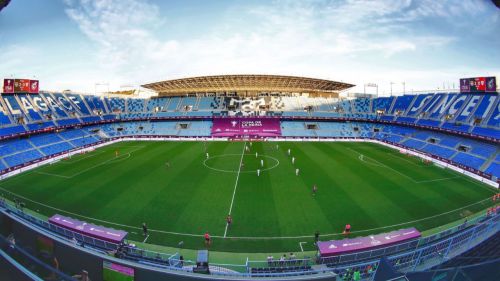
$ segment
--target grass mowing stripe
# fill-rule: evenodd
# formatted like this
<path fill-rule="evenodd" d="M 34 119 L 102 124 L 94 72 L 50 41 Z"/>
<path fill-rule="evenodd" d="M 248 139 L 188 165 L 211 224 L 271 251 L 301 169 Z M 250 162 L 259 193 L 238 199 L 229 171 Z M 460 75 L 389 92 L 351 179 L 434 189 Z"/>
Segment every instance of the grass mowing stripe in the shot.
<path fill-rule="evenodd" d="M 232 197 L 228 214 L 231 215 L 234 201 L 235 196 L 238 182 L 240 173 L 241 172 L 241 168 L 244 155 L 246 146 L 246 142 L 245 141 L 243 147 L 242 151 L 237 175 L 234 188 Z M 227 222 L 226 224 L 224 234 L 223 236 L 226 237 L 227 232 L 229 224 Z"/>
<path fill-rule="evenodd" d="M 146 243 L 175 246 L 184 241 L 183 248 L 199 249 L 204 247 L 202 236 L 205 231 L 215 234 L 211 250 L 234 252 L 275 252 L 300 250 L 299 242 L 312 241 L 313 230 L 319 230 L 322 236 L 335 239 L 346 222 L 353 223 L 355 235 L 370 234 L 403 227 L 401 224 L 424 230 L 445 224 L 484 209 L 490 205 L 492 189 L 451 171 L 431 166 L 416 167 L 421 163 L 415 159 L 386 154 L 395 151 L 376 144 L 340 143 L 284 142 L 277 143 L 254 142 L 251 154 L 244 154 L 241 162 L 241 148 L 243 142 L 121 142 L 126 145 L 145 146 L 143 150 L 134 153 L 129 160 L 109 163 L 70 179 L 47 176 L 28 172 L 1 182 L 1 186 L 10 192 L 32 200 L 24 200 L 28 209 L 39 210 L 40 215 L 52 216 L 56 211 L 39 203 L 72 213 L 79 217 L 86 216 L 88 221 L 130 230 L 130 240 L 143 242 L 144 238 L 140 233 L 140 223 L 147 222 L 152 232 Z M 110 145 L 95 151 L 100 154 L 74 163 L 58 163 L 35 170 L 63 175 L 70 175 L 109 159 L 117 148 L 123 154 L 136 148 Z M 209 165 L 222 169 L 236 167 L 240 162 L 246 165 L 240 170 L 235 197 L 234 174 L 213 171 L 203 165 L 205 145 L 210 155 L 237 154 L 233 157 L 216 157 Z M 274 160 L 254 156 L 258 150 L 260 156 L 269 155 L 281 162 L 278 166 L 257 176 L 254 170 L 260 166 L 260 159 L 264 159 L 264 169 L 273 165 Z M 379 167 L 360 162 L 358 154 L 350 151 L 349 147 L 367 156 L 366 160 L 375 159 L 384 164 Z M 229 201 L 234 201 L 231 213 L 235 220 L 224 236 Z M 389 170 L 385 166 L 394 168 L 415 179 L 418 183 L 408 180 L 401 175 Z M 297 159 L 294 167 L 286 153 L 289 147 Z M 318 185 L 318 194 L 312 199 L 311 187 L 314 183 Z M 306 243 L 303 250 L 312 250 L 311 243 Z M 301 168 L 299 176 L 295 176 L 295 167 Z M 168 169 L 165 164 L 167 160 L 172 164 Z M 8 197 L 15 198 L 11 193 L 4 192 Z M 91 153 L 73 159 L 88 157 Z"/>
<path fill-rule="evenodd" d="M 367 156 L 349 147 L 348 149 L 356 153 L 361 157 L 366 157 L 374 161 L 380 165 L 382 167 L 388 168 L 389 169 L 395 172 L 416 183 L 417 181 L 411 177 L 407 175 L 388 166 L 382 163 L 377 160 Z M 363 160 L 360 158 L 361 161 L 365 161 Z"/>

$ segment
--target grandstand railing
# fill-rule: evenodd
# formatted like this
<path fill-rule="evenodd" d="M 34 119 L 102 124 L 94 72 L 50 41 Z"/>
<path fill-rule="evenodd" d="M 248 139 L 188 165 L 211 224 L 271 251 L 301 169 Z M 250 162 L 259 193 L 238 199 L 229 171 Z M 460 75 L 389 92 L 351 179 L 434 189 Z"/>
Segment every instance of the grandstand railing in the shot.
<path fill-rule="evenodd" d="M 380 257 L 384 256 L 388 258 L 398 270 L 407 272 L 417 270 L 425 270 L 450 259 L 464 252 L 485 240 L 500 230 L 500 214 L 494 213 L 479 216 L 465 223 L 450 228 L 433 235 L 397 245 L 374 250 L 326 258 L 318 257 L 307 259 L 281 261 L 248 261 L 244 264 L 211 264 L 212 274 L 224 276 L 270 277 L 333 273 L 343 276 L 351 274 L 355 271 L 361 271 L 362 279 L 370 279 L 376 271 Z M 83 246 L 101 253 L 120 252 L 124 247 L 123 258 L 142 264 L 164 269 L 191 272 L 195 262 L 190 260 L 180 260 L 178 253 L 170 254 L 130 246 L 111 243 L 62 228 L 35 217 L 25 212 L 18 206 L 13 206 L 1 198 L 0 206 L 10 214 L 37 227 L 38 231 L 47 231 L 61 238 L 72 241 L 79 246 Z"/>
<path fill-rule="evenodd" d="M 76 279 L 45 263 L 28 251 L 8 238 L 0 234 L 0 257 L 4 258 L 9 263 L 13 265 L 27 277 L 32 280 L 65 280 L 71 281 Z"/>
<path fill-rule="evenodd" d="M 498 143 L 500 142 L 500 139 L 452 129 L 438 127 L 397 121 L 398 120 L 382 120 L 379 115 L 369 114 L 365 114 L 362 116 L 306 116 L 260 116 L 260 118 L 279 118 L 284 121 L 290 120 L 291 121 L 322 121 L 343 122 L 347 121 L 356 122 L 363 122 L 398 125 L 449 133 L 462 136 L 466 136 L 470 138 Z M 192 120 L 195 121 L 210 120 L 214 117 L 218 117 L 211 112 L 207 112 L 207 116 L 187 116 L 181 115 L 177 116 L 159 117 L 151 116 L 147 115 L 129 118 L 120 118 L 117 115 L 115 119 L 107 119 L 96 121 L 60 126 L 56 126 L 35 130 L 31 130 L 0 136 L 0 140 L 41 133 L 54 132 L 55 130 L 86 126 L 123 122 L 154 121 Z"/>

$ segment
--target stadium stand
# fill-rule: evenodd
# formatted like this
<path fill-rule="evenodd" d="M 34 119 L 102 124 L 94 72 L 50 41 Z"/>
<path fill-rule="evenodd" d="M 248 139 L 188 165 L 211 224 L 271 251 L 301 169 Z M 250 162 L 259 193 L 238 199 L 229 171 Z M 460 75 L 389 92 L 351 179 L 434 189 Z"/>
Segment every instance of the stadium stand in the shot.
<path fill-rule="evenodd" d="M 252 98 L 201 96 L 165 97 L 144 99 L 140 98 L 105 97 L 70 93 L 45 93 L 38 96 L 26 94 L 0 97 L 0 169 L 4 173 L 35 161 L 115 138 L 130 136 L 201 137 L 210 137 L 213 123 L 211 116 L 255 116 L 260 115 L 281 116 L 281 136 L 295 138 L 372 138 L 423 152 L 446 160 L 459 166 L 476 170 L 484 176 L 500 177 L 499 120 L 498 95 L 467 95 L 452 93 L 427 94 L 390 97 L 340 99 L 336 98 L 313 98 L 302 96 L 258 97 Z M 317 266 L 322 266 L 320 270 L 329 270 L 345 280 L 353 280 L 355 275 L 369 280 L 378 267 L 377 251 L 366 254 L 344 256 L 345 260 L 333 259 L 312 266 L 312 260 L 299 260 L 275 261 L 257 265 L 245 264 L 245 276 L 257 277 L 310 275 L 319 273 Z M 434 261 L 443 243 L 449 243 L 450 247 L 461 247 L 464 239 L 477 239 L 477 233 L 487 232 L 488 228 L 479 226 L 489 217 L 478 217 L 469 227 L 456 226 L 453 230 L 422 241 L 416 246 L 389 254 L 392 264 L 399 269 L 410 265 L 415 268 L 424 264 L 414 259 L 417 255 L 422 260 Z M 185 270 L 174 255 L 165 258 L 142 249 L 128 248 L 120 258 L 159 268 Z M 448 260 L 443 266 L 458 266 L 461 260 L 480 257 L 494 252 L 490 246 L 485 246 L 484 250 L 466 253 L 454 260 Z M 104 253 L 115 250 L 107 244 L 85 237 L 89 250 Z M 68 236 L 66 231 L 56 231 L 45 223 L 37 223 L 38 228 L 53 232 L 65 239 L 82 236 Z M 31 222 L 36 223 L 37 218 L 29 218 Z"/>
<path fill-rule="evenodd" d="M 286 137 L 367 137 L 392 142 L 438 156 L 492 175 L 496 173 L 497 161 L 493 159 L 499 145 L 491 140 L 500 140 L 498 95 L 492 94 L 484 95 L 447 93 L 411 95 L 388 97 L 343 99 L 320 97 L 290 96 L 245 98 L 204 96 L 192 97 L 165 97 L 145 99 L 140 98 L 106 97 L 68 93 L 43 93 L 39 95 L 22 94 L 1 96 L 0 101 L 0 138 L 10 138 L 33 131 L 45 130 L 63 126 L 69 129 L 58 133 L 46 133 L 30 136 L 31 148 L 40 148 L 40 153 L 28 153 L 23 159 L 30 161 L 36 156 L 90 144 L 106 137 L 141 135 L 192 136 L 210 136 L 211 121 L 189 120 L 193 118 L 209 118 L 213 116 L 252 116 L 265 115 L 286 118 L 304 118 L 300 120 L 282 120 L 282 135 Z M 307 122 L 308 118 L 354 118 L 357 122 Z M 129 122 L 134 119 L 147 120 L 151 118 L 166 119 L 161 122 Z M 7 143 L 1 146 L 1 156 L 10 151 Z M 87 129 L 70 129 L 83 124 L 95 124 Z M 377 133 L 373 124 L 362 121 L 386 122 L 377 127 Z M 103 133 L 98 137 L 88 132 L 89 128 Z M 167 120 L 171 118 L 185 118 L 186 122 Z M 23 146 L 27 140 L 11 140 L 7 142 L 20 142 Z M 23 162 L 9 160 L 9 166 Z M 378 120 L 373 117 L 377 114 L 381 115 Z M 110 124 L 98 124 L 102 122 L 114 122 Z M 419 129 L 413 125 L 427 128 Z M 405 123 L 409 126 L 398 126 Z"/>

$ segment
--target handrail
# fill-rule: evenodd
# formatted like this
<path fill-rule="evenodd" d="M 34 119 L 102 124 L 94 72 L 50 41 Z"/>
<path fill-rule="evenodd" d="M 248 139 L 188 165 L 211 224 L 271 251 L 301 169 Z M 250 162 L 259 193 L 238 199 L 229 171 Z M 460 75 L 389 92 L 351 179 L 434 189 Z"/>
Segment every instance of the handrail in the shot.
<path fill-rule="evenodd" d="M 452 244 L 457 239 L 469 234 L 469 242 L 481 234 L 496 233 L 500 228 L 500 214 L 494 213 L 480 216 L 470 220 L 468 223 L 455 226 L 430 236 L 419 239 L 415 246 L 402 251 L 385 252 L 385 250 L 395 246 L 364 252 L 339 256 L 329 264 L 326 259 L 305 259 L 297 260 L 303 265 L 291 265 L 287 266 L 286 262 L 296 262 L 288 260 L 279 266 L 270 268 L 278 268 L 298 267 L 295 271 L 279 272 L 275 276 L 288 276 L 318 273 L 330 271 L 340 272 L 357 267 L 370 265 L 370 269 L 377 263 L 381 255 L 368 255 L 368 253 L 384 251 L 384 256 L 391 256 L 398 268 L 413 268 L 420 264 L 424 261 L 412 259 L 408 262 L 400 263 L 400 259 L 405 259 L 409 255 L 413 257 L 417 253 L 421 254 L 429 249 L 434 250 L 437 245 L 448 244 L 447 253 L 454 253 L 450 251 L 452 246 L 465 246 L 465 242 L 459 245 Z M 83 240 L 85 244 L 118 252 L 124 245 L 116 245 L 64 229 L 60 229 L 56 226 L 28 214 L 22 210 L 12 206 L 4 199 L 0 199 L 0 207 L 19 218 L 40 226 L 44 229 L 68 240 L 76 239 L 79 243 Z M 125 254 L 139 253 L 146 263 L 152 265 L 157 264 L 160 268 L 176 270 L 190 271 L 181 266 L 192 266 L 196 262 L 189 260 L 181 261 L 176 257 L 177 253 L 171 254 L 152 251 L 138 247 L 126 247 Z M 268 264 L 268 261 L 252 261 L 248 260 L 243 264 L 210 264 L 221 269 L 231 267 L 245 269 L 244 272 L 232 271 L 218 271 L 213 273 L 218 275 L 237 276 L 274 276 L 273 273 L 258 273 L 252 272 L 252 263 Z M 163 256 L 167 259 L 159 259 L 165 263 L 159 263 L 147 258 L 158 255 Z M 309 266 L 327 264 L 328 268 L 314 269 Z M 406 243 L 395 245 L 400 246 Z M 127 255 L 122 257 L 127 259 Z M 346 262 L 341 262 L 343 258 Z"/>

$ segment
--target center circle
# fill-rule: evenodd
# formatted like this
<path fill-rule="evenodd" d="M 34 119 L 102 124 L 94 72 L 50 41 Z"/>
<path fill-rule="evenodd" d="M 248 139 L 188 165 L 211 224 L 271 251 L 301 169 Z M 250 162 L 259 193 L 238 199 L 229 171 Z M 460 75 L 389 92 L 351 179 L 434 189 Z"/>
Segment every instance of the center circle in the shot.
<path fill-rule="evenodd" d="M 257 158 L 254 154 L 243 154 L 243 161 L 242 158 L 242 154 L 223 154 L 219 155 L 211 156 L 203 161 L 203 165 L 208 168 L 215 171 L 229 173 L 256 173 L 258 168 L 262 172 L 276 168 L 280 164 L 279 160 L 274 157 L 262 154 L 259 154 Z M 264 160 L 264 168 L 261 167 L 261 160 Z M 240 161 L 244 164 L 240 170 Z"/>

